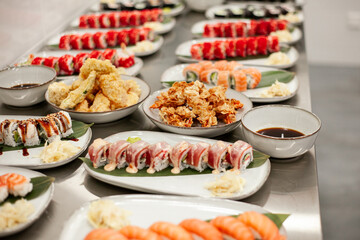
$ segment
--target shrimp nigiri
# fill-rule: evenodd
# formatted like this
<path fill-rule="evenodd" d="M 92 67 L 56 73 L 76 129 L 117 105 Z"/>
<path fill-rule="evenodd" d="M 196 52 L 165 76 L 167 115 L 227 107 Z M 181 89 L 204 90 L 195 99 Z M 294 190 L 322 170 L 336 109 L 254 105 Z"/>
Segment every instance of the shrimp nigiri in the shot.
<path fill-rule="evenodd" d="M 8 173 L 6 174 L 1 176 L 2 181 L 3 181 L 7 183 L 9 193 L 15 196 L 22 196 L 22 197 L 26 195 L 30 192 L 32 191 L 33 186 L 29 179 L 22 175 L 14 173 Z"/>
<path fill-rule="evenodd" d="M 152 224 L 149 228 L 151 230 L 155 232 L 160 235 L 164 236 L 170 240 L 193 240 L 193 236 L 182 227 L 171 223 L 158 221 Z"/>
<path fill-rule="evenodd" d="M 150 230 L 145 229 L 140 227 L 128 225 L 128 226 L 123 227 L 119 232 L 125 236 L 129 239 L 144 240 L 162 240 L 162 238 L 156 233 Z"/>
<path fill-rule="evenodd" d="M 233 217 L 229 216 L 221 216 L 214 218 L 210 223 L 215 226 L 218 230 L 224 234 L 229 236 L 237 240 L 253 240 L 255 239 L 252 232 L 251 231 L 247 226 L 237 219 Z"/>
<path fill-rule="evenodd" d="M 211 224 L 207 222 L 197 219 L 184 219 L 179 225 L 189 232 L 196 235 L 200 236 L 202 239 L 207 240 L 222 240 L 223 238 L 221 232 L 215 227 Z"/>
<path fill-rule="evenodd" d="M 250 212 L 244 212 L 243 214 L 239 215 L 237 219 L 241 221 L 241 222 L 255 230 L 257 232 L 258 232 L 262 239 L 267 240 L 275 240 L 286 239 L 284 236 L 280 235 L 279 231 L 277 227 L 274 222 L 264 215 L 253 211 L 248 211 Z"/>
<path fill-rule="evenodd" d="M 246 75 L 247 79 L 247 86 L 249 89 L 253 89 L 254 88 L 260 83 L 261 79 L 261 72 L 258 70 L 254 68 L 248 68 L 240 70 Z"/>
<path fill-rule="evenodd" d="M 87 236 L 83 239 L 86 240 L 128 240 L 128 238 L 127 238 L 120 233 L 115 230 L 111 229 L 101 228 L 100 228 L 92 230 L 89 234 L 88 232 Z"/>

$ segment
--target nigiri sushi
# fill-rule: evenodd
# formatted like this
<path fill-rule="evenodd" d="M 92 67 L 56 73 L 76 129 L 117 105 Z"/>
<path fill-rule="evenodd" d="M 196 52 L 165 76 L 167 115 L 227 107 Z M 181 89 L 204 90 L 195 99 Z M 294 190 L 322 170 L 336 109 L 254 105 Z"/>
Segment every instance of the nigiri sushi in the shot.
<path fill-rule="evenodd" d="M 254 236 L 249 227 L 248 227 L 243 223 L 235 218 L 230 216 L 218 216 L 210 221 L 211 224 L 216 227 L 219 231 L 225 235 L 232 237 L 234 239 L 255 240 Z"/>
<path fill-rule="evenodd" d="M 28 193 L 32 191 L 33 187 L 33 186 L 29 179 L 22 175 L 14 173 L 7 173 L 7 174 L 0 176 L 2 180 L 2 181 L 7 183 L 9 193 L 13 195 L 14 196 L 19 196 L 23 197 L 27 195 Z"/>
<path fill-rule="evenodd" d="M 149 228 L 152 231 L 160 235 L 172 240 L 193 240 L 193 238 L 190 233 L 186 231 L 183 227 L 179 226 L 172 223 L 159 221 L 152 224 Z"/>

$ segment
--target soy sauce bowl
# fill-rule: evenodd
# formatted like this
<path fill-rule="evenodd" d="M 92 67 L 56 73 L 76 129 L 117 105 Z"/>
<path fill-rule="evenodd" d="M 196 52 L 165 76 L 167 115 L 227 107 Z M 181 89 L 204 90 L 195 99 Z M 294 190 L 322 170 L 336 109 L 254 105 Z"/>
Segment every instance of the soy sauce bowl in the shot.
<path fill-rule="evenodd" d="M 53 69 L 45 66 L 33 65 L 28 66 L 10 67 L 0 71 L 0 100 L 4 103 L 8 105 L 19 107 L 25 107 L 37 104 L 45 100 L 45 93 L 50 83 L 56 80 L 56 71 Z"/>
<path fill-rule="evenodd" d="M 314 144 L 321 126 L 321 121 L 316 115 L 311 112 L 301 108 L 287 105 L 267 105 L 265 106 L 255 107 L 244 114 L 241 121 L 242 123 L 242 130 L 245 140 L 256 149 L 275 158 L 285 159 L 297 157 L 307 152 Z M 261 134 L 257 131 L 268 128 L 286 128 L 295 130 L 304 134 L 303 136 L 295 137 L 288 137 L 284 138 L 278 137 L 274 137 Z"/>

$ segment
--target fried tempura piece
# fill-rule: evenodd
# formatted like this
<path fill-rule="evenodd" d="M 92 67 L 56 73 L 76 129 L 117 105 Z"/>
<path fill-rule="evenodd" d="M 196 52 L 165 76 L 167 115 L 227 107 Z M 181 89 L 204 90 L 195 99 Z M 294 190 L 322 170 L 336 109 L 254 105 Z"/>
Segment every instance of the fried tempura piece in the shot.
<path fill-rule="evenodd" d="M 158 99 L 150 108 L 160 108 L 165 106 L 166 107 L 175 107 L 183 105 L 186 103 L 186 97 L 184 94 L 184 89 L 189 86 L 194 84 L 193 83 L 179 82 L 175 82 L 171 88 L 166 92 L 162 92 L 157 98 Z"/>
<path fill-rule="evenodd" d="M 77 106 L 76 104 L 75 110 L 81 112 L 87 112 L 91 111 L 89 109 L 89 103 L 86 99 L 80 103 Z"/>
<path fill-rule="evenodd" d="M 126 90 L 124 86 L 124 81 L 120 80 L 117 74 L 112 73 L 107 75 L 102 75 L 99 80 L 101 89 L 103 94 L 109 99 L 115 108 L 122 108 L 127 106 L 128 99 L 127 95 L 128 95 Z"/>
<path fill-rule="evenodd" d="M 159 112 L 160 116 L 165 123 L 175 126 L 184 127 L 191 127 L 193 123 L 193 119 L 195 115 L 191 110 L 183 106 L 175 109 L 176 108 L 170 107 L 162 107 Z"/>
<path fill-rule="evenodd" d="M 82 82 L 85 80 L 79 77 L 78 79 L 73 82 L 71 86 L 71 90 L 74 90 L 79 87 Z"/>
<path fill-rule="evenodd" d="M 81 69 L 79 77 L 83 79 L 87 79 L 89 75 L 92 71 L 96 71 L 97 75 L 99 76 L 101 75 L 113 73 L 119 76 L 119 74 L 115 66 L 111 64 L 112 63 L 108 60 L 102 61 L 95 59 L 87 59 L 81 68 Z"/>
<path fill-rule="evenodd" d="M 61 103 L 67 96 L 70 90 L 70 86 L 67 86 L 65 83 L 61 82 L 53 82 L 55 83 L 50 84 L 48 88 L 48 91 L 49 101 L 59 106 Z"/>
<path fill-rule="evenodd" d="M 79 87 L 74 90 L 69 92 L 68 96 L 61 102 L 60 107 L 61 108 L 67 109 L 71 109 L 84 100 L 94 86 L 95 83 L 96 73 L 97 72 L 93 71 L 88 75 L 88 78 L 82 82 L 81 83 Z"/>
<path fill-rule="evenodd" d="M 132 80 L 125 80 L 124 82 L 124 86 L 128 94 L 129 93 L 134 93 L 138 96 L 140 96 L 141 92 L 140 86 L 138 85 L 136 81 Z"/>
<path fill-rule="evenodd" d="M 130 92 L 127 96 L 127 104 L 125 105 L 130 106 L 136 104 L 139 100 L 139 96 L 135 93 L 134 92 Z"/>
<path fill-rule="evenodd" d="M 93 103 L 91 107 L 90 106 L 90 111 L 93 112 L 98 112 L 109 111 L 111 110 L 110 105 L 110 101 L 101 91 L 96 94 L 96 95 Z"/>

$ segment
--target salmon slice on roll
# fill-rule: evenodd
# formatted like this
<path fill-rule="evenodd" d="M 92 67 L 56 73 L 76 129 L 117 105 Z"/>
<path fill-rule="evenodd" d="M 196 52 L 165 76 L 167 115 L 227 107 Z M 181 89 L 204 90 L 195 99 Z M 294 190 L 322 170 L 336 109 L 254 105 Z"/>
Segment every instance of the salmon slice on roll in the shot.
<path fill-rule="evenodd" d="M 213 173 L 216 174 L 225 171 L 230 165 L 231 164 L 227 161 L 228 147 L 231 145 L 228 143 L 226 143 L 222 141 L 218 141 L 210 147 L 208 157 L 208 164 L 213 170 L 214 168 Z"/>
<path fill-rule="evenodd" d="M 191 144 L 185 141 L 181 141 L 183 142 L 180 142 L 174 146 L 170 154 L 171 166 L 172 164 L 173 168 L 171 171 L 173 174 L 177 174 L 181 172 L 180 171 L 188 167 L 188 166 L 186 163 L 186 161 L 187 155 L 191 147 Z"/>
<path fill-rule="evenodd" d="M 141 140 L 134 143 L 133 143 L 129 146 L 128 147 L 126 151 L 126 161 L 128 165 L 129 166 L 125 170 L 129 173 L 137 173 L 139 169 L 140 170 L 143 169 L 146 165 L 147 160 L 148 156 L 148 148 L 150 144 L 144 141 Z"/>
<path fill-rule="evenodd" d="M 96 139 L 94 141 L 89 147 L 88 154 L 89 152 L 90 159 L 93 164 L 94 168 L 97 168 L 105 165 L 107 161 L 106 156 L 106 152 L 108 149 L 110 145 L 110 143 L 100 138 Z"/>
<path fill-rule="evenodd" d="M 190 150 L 188 153 L 187 157 L 186 162 L 189 166 L 189 167 L 198 171 L 201 172 L 208 166 L 208 153 L 210 146 L 210 144 L 203 142 L 199 142 L 199 143 L 192 145 Z"/>
<path fill-rule="evenodd" d="M 248 165 L 253 161 L 253 150 L 252 146 L 247 143 L 240 140 L 238 140 L 230 147 L 229 148 L 228 153 L 229 151 L 229 156 L 230 162 L 233 167 L 234 170 L 245 170 Z"/>
<path fill-rule="evenodd" d="M 126 162 L 126 151 L 130 143 L 124 140 L 120 140 L 116 142 L 111 144 L 106 154 L 107 160 L 107 165 L 103 168 L 107 171 L 113 171 L 116 167 L 120 169 L 125 167 L 127 163 Z"/>
<path fill-rule="evenodd" d="M 150 146 L 148 149 L 149 157 L 147 165 L 150 167 L 147 169 L 147 173 L 152 174 L 156 172 L 156 171 L 160 171 L 168 167 L 169 163 L 169 156 L 172 148 L 168 143 L 164 142 L 160 142 Z"/>

